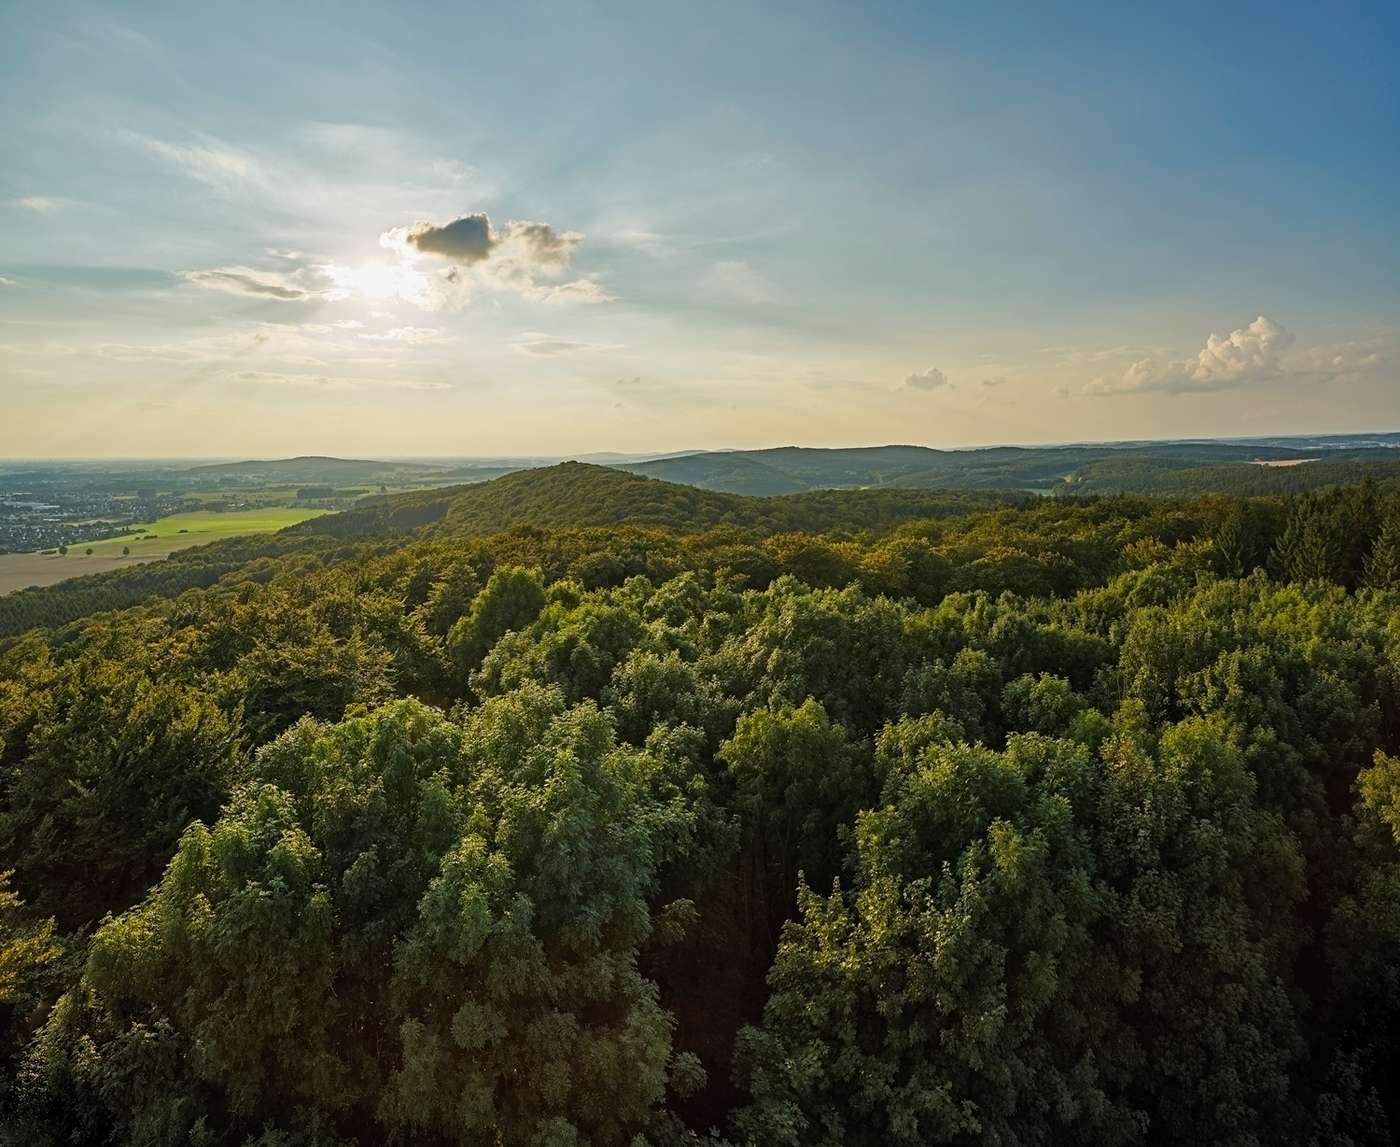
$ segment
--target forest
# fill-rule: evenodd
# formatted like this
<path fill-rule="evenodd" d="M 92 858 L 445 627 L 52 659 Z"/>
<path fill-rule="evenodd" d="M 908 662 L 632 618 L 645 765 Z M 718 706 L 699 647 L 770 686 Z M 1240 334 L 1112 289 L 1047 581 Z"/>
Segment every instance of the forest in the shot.
<path fill-rule="evenodd" d="M 398 494 L 267 537 L 232 538 L 146 566 L 0 597 L 0 1142 L 48 1145 L 651 1147 L 1126 1144 L 1389 1145 L 1400 1117 L 1400 499 L 1373 481 L 1262 495 L 1035 497 L 981 490 L 877 489 L 744 497 L 573 463 L 463 487 Z"/>
<path fill-rule="evenodd" d="M 821 489 L 879 487 L 980 490 L 1017 489 L 1058 496 L 1089 493 L 1274 495 L 1306 492 L 1365 479 L 1393 483 L 1400 475 L 1393 433 L 1358 435 L 1300 435 L 1261 439 L 1094 443 L 1044 446 L 997 446 L 950 450 L 900 445 L 841 449 L 800 447 L 702 452 L 619 464 L 621 468 L 650 477 L 732 493 L 756 495 L 790 494 Z"/>

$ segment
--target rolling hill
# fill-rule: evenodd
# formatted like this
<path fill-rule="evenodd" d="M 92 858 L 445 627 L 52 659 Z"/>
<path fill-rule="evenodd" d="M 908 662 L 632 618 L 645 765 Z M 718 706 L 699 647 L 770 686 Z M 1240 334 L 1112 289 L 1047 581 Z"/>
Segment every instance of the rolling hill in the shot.
<path fill-rule="evenodd" d="M 731 493 L 762 495 L 829 489 L 889 488 L 986 490 L 1015 489 L 1042 494 L 1178 493 L 1227 493 L 1260 494 L 1296 492 L 1363 478 L 1400 478 L 1400 455 L 1386 435 L 1363 441 L 1352 438 L 1278 439 L 1262 442 L 1239 441 L 1119 443 L 943 450 L 914 446 L 825 449 L 791 447 L 746 451 L 704 452 L 620 466 L 631 473 Z M 1297 466 L 1270 468 L 1260 462 L 1298 462 Z"/>
<path fill-rule="evenodd" d="M 935 518 L 991 506 L 1021 503 L 1025 496 L 1005 491 L 958 491 L 911 489 L 820 491 L 760 497 L 703 489 L 697 486 L 653 479 L 620 469 L 568 461 L 555 466 L 518 471 L 488 482 L 374 498 L 352 511 L 302 524 L 287 533 L 359 539 L 420 529 L 446 535 L 482 535 L 525 525 L 545 527 L 574 527 L 616 525 L 659 526 L 680 530 L 701 530 L 723 525 L 769 531 L 880 528 L 914 518 Z"/>

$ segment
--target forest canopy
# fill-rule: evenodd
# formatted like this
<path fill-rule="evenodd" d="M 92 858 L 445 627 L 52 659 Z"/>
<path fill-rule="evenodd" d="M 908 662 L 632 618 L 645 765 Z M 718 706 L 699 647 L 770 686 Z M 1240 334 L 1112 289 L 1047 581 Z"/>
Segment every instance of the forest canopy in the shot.
<path fill-rule="evenodd" d="M 0 599 L 0 1134 L 9 1143 L 329 1147 L 407 1142 L 519 1145 L 1236 1144 L 1385 1144 L 1394 1141 L 1400 977 L 1400 500 L 1367 482 L 1288 496 L 1054 499 L 922 490 L 838 491 L 755 500 L 573 464 L 383 502 L 278 535 L 202 547 L 156 566 Z"/>

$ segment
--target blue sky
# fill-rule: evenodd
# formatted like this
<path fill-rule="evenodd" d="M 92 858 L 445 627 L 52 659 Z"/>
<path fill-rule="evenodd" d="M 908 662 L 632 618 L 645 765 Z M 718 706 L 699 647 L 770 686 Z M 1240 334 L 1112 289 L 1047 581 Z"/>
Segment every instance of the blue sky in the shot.
<path fill-rule="evenodd" d="M 52 3 L 0 7 L 0 455 L 499 454 L 905 441 L 939 445 L 1400 427 L 1400 95 L 1400 17 L 1394 4 L 514 4 L 503 5 Z"/>

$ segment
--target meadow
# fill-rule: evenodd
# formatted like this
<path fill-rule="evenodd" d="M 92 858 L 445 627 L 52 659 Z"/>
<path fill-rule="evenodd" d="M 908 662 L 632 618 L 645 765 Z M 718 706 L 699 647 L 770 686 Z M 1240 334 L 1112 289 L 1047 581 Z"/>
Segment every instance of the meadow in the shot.
<path fill-rule="evenodd" d="M 244 511 L 194 511 L 172 515 L 133 526 L 133 530 L 145 532 L 120 535 L 71 547 L 65 556 L 51 552 L 0 555 L 0 594 L 34 586 L 44 586 L 85 574 L 104 572 L 166 557 L 174 551 L 234 536 L 270 532 L 319 516 L 328 511 L 279 507 L 261 507 Z"/>
<path fill-rule="evenodd" d="M 162 557 L 176 550 L 226 537 L 255 533 L 271 532 L 319 516 L 328 511 L 280 507 L 259 507 L 243 511 L 189 511 L 134 525 L 131 533 L 91 542 L 69 550 L 68 557 L 81 556 L 107 557 L 120 555 L 128 548 L 132 557 Z"/>

